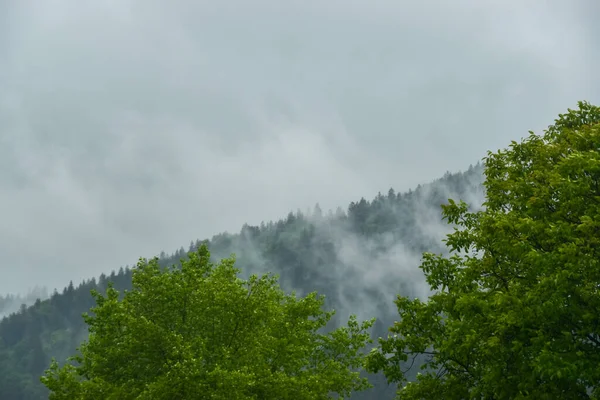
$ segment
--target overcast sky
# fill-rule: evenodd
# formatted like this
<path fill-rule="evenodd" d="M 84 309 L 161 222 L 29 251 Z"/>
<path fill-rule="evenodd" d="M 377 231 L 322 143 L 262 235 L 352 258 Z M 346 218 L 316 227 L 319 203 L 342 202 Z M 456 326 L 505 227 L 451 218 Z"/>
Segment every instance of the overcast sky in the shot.
<path fill-rule="evenodd" d="M 165 250 L 169 252 L 197 238 L 205 238 L 225 230 L 237 232 L 243 223 L 257 224 L 318 203 L 326 210 L 393 187 L 402 191 L 441 176 L 446 171 L 463 170 L 486 154 L 526 135 L 529 129 L 540 131 L 580 99 L 600 103 L 600 27 L 599 1 L 523 1 L 275 0 L 162 1 L 142 0 L 78 1 L 74 0 L 4 1 L 0 1 L 0 292 L 21 292 L 37 284 L 62 287 L 71 279 L 77 282 Z"/>

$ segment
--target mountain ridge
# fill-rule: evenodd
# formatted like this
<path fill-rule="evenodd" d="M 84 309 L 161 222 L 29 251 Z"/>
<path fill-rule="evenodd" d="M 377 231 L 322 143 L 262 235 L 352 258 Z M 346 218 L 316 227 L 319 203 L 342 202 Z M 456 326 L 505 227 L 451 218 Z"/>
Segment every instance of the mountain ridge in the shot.
<path fill-rule="evenodd" d="M 326 307 L 337 311 L 333 324 L 337 324 L 353 313 L 361 319 L 377 317 L 373 337 L 384 335 L 397 313 L 392 302 L 397 293 L 426 298 L 428 292 L 418 265 L 423 251 L 444 252 L 440 239 L 452 229 L 440 219 L 441 207 L 450 198 L 464 200 L 478 208 L 483 200 L 482 166 L 478 164 L 463 172 L 447 173 L 442 177 L 404 193 L 397 193 L 391 188 L 386 195 L 379 192 L 371 202 L 364 198 L 351 202 L 346 211 L 339 208 L 324 215 L 317 204 L 310 215 L 300 212 L 290 212 L 286 218 L 257 225 L 244 224 L 239 233 L 222 232 L 209 239 L 192 241 L 189 251 L 206 241 L 215 260 L 235 254 L 242 274 L 273 272 L 278 275 L 283 289 L 303 294 L 315 290 L 326 296 Z M 0 383 L 0 399 L 41 399 L 48 395 L 37 378 L 48 365 L 51 356 L 62 362 L 66 356 L 74 353 L 77 345 L 88 336 L 81 314 L 94 305 L 90 292 L 92 288 L 103 291 L 111 280 L 119 290 L 131 289 L 131 267 L 126 266 L 84 281 L 76 287 L 72 281 L 60 293 L 56 289 L 47 300 L 37 300 L 34 304 L 0 320 L 0 371 L 4 379 Z M 353 398 L 391 398 L 395 390 L 386 385 L 382 376 L 374 376 L 376 388 L 357 395 Z M 187 252 L 183 247 L 169 255 L 163 252 L 159 256 L 161 266 L 177 265 Z"/>

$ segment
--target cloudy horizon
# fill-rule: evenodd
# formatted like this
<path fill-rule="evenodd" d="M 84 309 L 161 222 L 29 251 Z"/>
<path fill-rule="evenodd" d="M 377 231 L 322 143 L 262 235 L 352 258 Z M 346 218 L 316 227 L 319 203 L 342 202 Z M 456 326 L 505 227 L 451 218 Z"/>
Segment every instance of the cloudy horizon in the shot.
<path fill-rule="evenodd" d="M 23 293 L 36 286 L 63 287 L 71 280 L 77 282 L 164 251 L 170 252 L 196 239 L 285 216 L 291 210 L 304 210 L 318 202 L 325 211 L 392 188 L 402 192 L 440 177 L 447 171 L 465 170 L 487 154 L 527 135 L 528 130 L 539 132 L 581 99 L 600 104 L 600 83 L 592 77 L 600 64 L 600 4 L 591 0 L 537 2 L 461 0 L 450 5 L 441 1 L 418 2 L 339 0 L 277 2 L 273 0 L 173 1 L 118 0 L 86 3 L 69 0 L 49 0 L 42 2 L 0 2 L 0 219 L 0 253 L 3 259 L 0 293 Z"/>

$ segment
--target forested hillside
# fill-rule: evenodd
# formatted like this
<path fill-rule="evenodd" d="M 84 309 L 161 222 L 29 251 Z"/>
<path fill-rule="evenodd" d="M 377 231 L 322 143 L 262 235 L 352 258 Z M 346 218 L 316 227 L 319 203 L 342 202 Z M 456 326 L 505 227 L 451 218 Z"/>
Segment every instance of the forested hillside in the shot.
<path fill-rule="evenodd" d="M 429 293 L 418 266 L 423 251 L 444 252 L 441 240 L 451 230 L 441 219 L 441 205 L 449 199 L 462 199 L 475 208 L 483 202 L 482 169 L 479 164 L 463 173 L 446 174 L 443 178 L 405 193 L 397 193 L 391 188 L 387 194 L 379 193 L 371 202 L 363 198 L 350 204 L 346 210 L 323 212 L 318 205 L 308 212 L 291 212 L 283 219 L 254 226 L 245 224 L 238 234 L 222 233 L 207 241 L 213 258 L 220 259 L 234 253 L 237 259 L 236 265 L 244 274 L 273 272 L 279 275 L 282 287 L 288 291 L 295 290 L 301 295 L 315 290 L 326 296 L 326 307 L 337 311 L 333 322 L 346 320 L 351 313 L 362 319 L 377 317 L 373 338 L 386 335 L 387 329 L 398 316 L 393 301 L 398 294 L 425 298 Z M 80 342 L 86 338 L 87 328 L 81 316 L 94 304 L 90 289 L 104 290 L 111 280 L 119 290 L 131 288 L 131 270 L 126 267 L 75 286 L 72 282 L 61 292 L 55 291 L 48 300 L 37 301 L 0 321 L 0 399 L 47 399 L 48 392 L 38 379 L 54 356 L 60 361 L 73 353 Z M 396 390 L 379 375 L 371 378 L 375 388 L 355 396 L 355 398 L 392 399 Z M 160 262 L 163 266 L 176 264 L 203 241 L 198 240 L 170 255 L 161 252 Z"/>

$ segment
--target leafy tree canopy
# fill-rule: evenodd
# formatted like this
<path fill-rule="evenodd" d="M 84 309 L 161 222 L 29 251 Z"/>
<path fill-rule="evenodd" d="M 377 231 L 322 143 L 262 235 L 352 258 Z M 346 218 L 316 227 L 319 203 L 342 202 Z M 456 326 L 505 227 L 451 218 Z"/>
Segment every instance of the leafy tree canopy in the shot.
<path fill-rule="evenodd" d="M 91 310 L 94 316 L 84 315 L 90 331 L 89 340 L 80 347 L 80 354 L 71 359 L 77 363 L 60 366 L 54 361 L 41 379 L 51 392 L 49 399 L 324 399 L 335 393 L 344 399 L 353 391 L 366 389 L 369 385 L 357 372 L 364 360 L 363 347 L 370 341 L 368 331 L 374 320 L 359 323 L 352 315 L 347 325 L 325 334 L 319 333 L 334 313 L 323 311 L 323 298 L 312 293 L 304 297 L 284 293 L 271 275 L 241 279 L 233 257 L 221 260 L 218 264 L 211 263 L 208 248 L 203 245 L 183 261 L 181 268 L 160 269 L 157 259 L 141 260 L 133 271 L 133 289 L 122 296 L 111 285 L 104 296 L 94 291 L 97 305 Z"/>
<path fill-rule="evenodd" d="M 391 333 L 368 357 L 367 368 L 372 371 L 383 370 L 389 380 L 406 385 L 398 390 L 398 398 L 406 399 L 599 399 L 600 392 L 600 108 L 581 101 L 578 108 L 563 114 L 540 137 L 532 132 L 521 143 L 513 142 L 509 148 L 488 155 L 485 160 L 485 186 L 487 199 L 483 211 L 471 212 L 465 203 L 450 201 L 443 209 L 445 219 L 458 228 L 445 240 L 451 254 L 447 257 L 426 253 L 421 267 L 434 293 L 427 301 L 398 297 L 396 302 L 401 320 L 390 328 Z M 415 382 L 407 383 L 398 363 L 418 356 L 425 357 L 423 371 Z"/>

